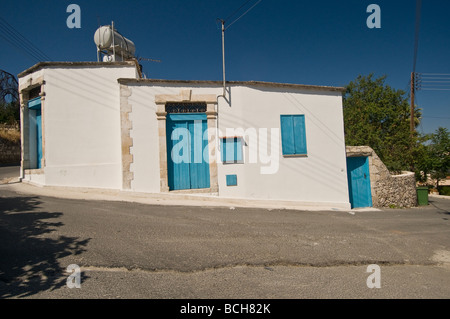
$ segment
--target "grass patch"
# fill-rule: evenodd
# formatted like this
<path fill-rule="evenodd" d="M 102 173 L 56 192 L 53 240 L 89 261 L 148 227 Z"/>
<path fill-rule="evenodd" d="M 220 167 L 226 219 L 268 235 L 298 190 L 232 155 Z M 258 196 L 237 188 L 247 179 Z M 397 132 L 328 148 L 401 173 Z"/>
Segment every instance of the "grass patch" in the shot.
<path fill-rule="evenodd" d="M 21 134 L 19 130 L 7 129 L 0 128 L 0 139 L 5 140 L 11 143 L 16 144 L 20 142 L 21 138 Z"/>
<path fill-rule="evenodd" d="M 450 196 L 450 186 L 439 186 L 438 191 L 439 189 L 439 194 L 442 195 Z"/>

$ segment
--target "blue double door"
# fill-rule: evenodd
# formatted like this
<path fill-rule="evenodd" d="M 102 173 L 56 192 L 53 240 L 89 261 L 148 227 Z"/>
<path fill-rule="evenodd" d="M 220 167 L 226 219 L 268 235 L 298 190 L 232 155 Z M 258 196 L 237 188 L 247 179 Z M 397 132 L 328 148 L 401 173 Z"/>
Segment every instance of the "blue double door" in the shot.
<path fill-rule="evenodd" d="M 207 121 L 206 114 L 202 113 L 191 113 L 187 114 L 168 114 L 166 122 L 167 156 L 169 190 L 198 189 L 210 187 L 210 177 L 207 129 Z"/>
<path fill-rule="evenodd" d="M 348 187 L 349 189 L 349 197 L 352 208 L 372 207 L 372 199 L 371 192 L 370 177 L 368 157 L 348 157 L 347 160 Z"/>

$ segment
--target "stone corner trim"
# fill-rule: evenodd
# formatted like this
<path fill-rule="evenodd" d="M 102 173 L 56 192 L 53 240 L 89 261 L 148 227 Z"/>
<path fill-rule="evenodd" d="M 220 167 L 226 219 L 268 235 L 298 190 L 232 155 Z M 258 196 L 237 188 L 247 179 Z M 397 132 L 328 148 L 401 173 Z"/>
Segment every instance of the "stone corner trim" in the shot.
<path fill-rule="evenodd" d="M 347 157 L 369 157 L 369 166 L 371 187 L 373 206 L 380 208 L 386 208 L 392 206 L 404 208 L 417 206 L 416 182 L 414 173 L 405 171 L 398 175 L 392 175 L 373 149 L 368 146 L 346 146 Z"/>
<path fill-rule="evenodd" d="M 126 85 L 120 83 L 120 112 L 121 134 L 121 143 L 122 165 L 122 189 L 131 189 L 131 183 L 134 178 L 134 174 L 131 170 L 131 165 L 134 159 L 130 149 L 133 145 L 133 139 L 131 136 L 132 122 L 130 118 L 130 115 L 132 111 L 132 105 L 128 103 L 128 97 L 131 96 L 131 89 Z"/>

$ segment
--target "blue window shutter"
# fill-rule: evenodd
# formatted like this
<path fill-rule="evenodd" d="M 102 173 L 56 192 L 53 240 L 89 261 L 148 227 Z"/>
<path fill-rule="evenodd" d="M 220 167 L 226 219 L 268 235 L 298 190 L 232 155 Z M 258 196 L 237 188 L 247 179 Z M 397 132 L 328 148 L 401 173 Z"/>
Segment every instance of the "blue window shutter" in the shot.
<path fill-rule="evenodd" d="M 221 144 L 222 162 L 227 163 L 234 163 L 241 162 L 243 158 L 242 153 L 242 143 L 241 138 L 222 138 L 221 140 Z"/>
<path fill-rule="evenodd" d="M 224 140 L 225 144 L 225 150 L 226 154 L 225 158 L 226 162 L 234 162 L 235 156 L 236 155 L 235 150 L 234 139 L 231 139 L 229 138 Z"/>
<path fill-rule="evenodd" d="M 291 115 L 281 115 L 281 129 L 282 147 L 282 151 L 283 155 L 290 155 L 295 154 L 294 134 L 293 121 L 293 120 Z"/>
<path fill-rule="evenodd" d="M 33 99 L 28 101 L 28 108 L 31 109 L 37 110 L 41 108 L 41 98 L 39 97 Z"/>
<path fill-rule="evenodd" d="M 295 115 L 294 117 L 293 115 L 294 136 L 295 150 L 295 154 L 307 154 L 306 134 L 305 125 L 305 119 L 304 115 Z"/>
<path fill-rule="evenodd" d="M 235 159 L 238 163 L 239 162 L 243 160 L 242 155 L 242 139 L 240 138 L 235 138 L 235 143 L 234 141 L 235 147 Z"/>
<path fill-rule="evenodd" d="M 221 154 L 222 162 L 225 163 L 227 162 L 227 156 L 229 156 L 229 150 L 227 146 L 227 139 L 223 138 L 221 140 Z"/>
<path fill-rule="evenodd" d="M 281 125 L 282 151 L 283 155 L 303 155 L 307 154 L 306 134 L 305 123 L 305 115 L 280 115 Z"/>
<path fill-rule="evenodd" d="M 237 175 L 226 175 L 226 182 L 227 186 L 237 186 Z"/>
<path fill-rule="evenodd" d="M 229 144 L 227 143 L 227 139 L 223 138 L 221 140 L 221 152 L 222 162 L 226 163 L 228 160 L 229 155 L 230 157 L 230 152 L 231 152 L 229 148 Z"/>

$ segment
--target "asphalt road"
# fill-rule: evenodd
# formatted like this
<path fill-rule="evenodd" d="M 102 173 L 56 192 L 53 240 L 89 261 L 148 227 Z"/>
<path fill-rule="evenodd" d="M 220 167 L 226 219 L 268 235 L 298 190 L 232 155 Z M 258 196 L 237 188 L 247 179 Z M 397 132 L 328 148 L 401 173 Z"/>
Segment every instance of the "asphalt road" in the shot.
<path fill-rule="evenodd" d="M 20 176 L 20 165 L 0 165 L 0 181 L 4 179 L 18 177 Z"/>
<path fill-rule="evenodd" d="M 65 199 L 20 194 L 10 190 L 8 185 L 0 185 L 0 298 L 223 298 L 252 298 L 261 299 L 286 298 L 450 298 L 450 199 L 431 199 L 428 207 L 364 212 L 339 212 L 335 211 L 317 212 L 247 208 L 160 206 L 121 202 Z M 80 288 L 69 288 L 67 267 L 73 264 L 80 266 Z M 367 281 L 372 272 L 367 271 L 370 264 L 379 265 L 381 288 L 368 288 Z"/>

